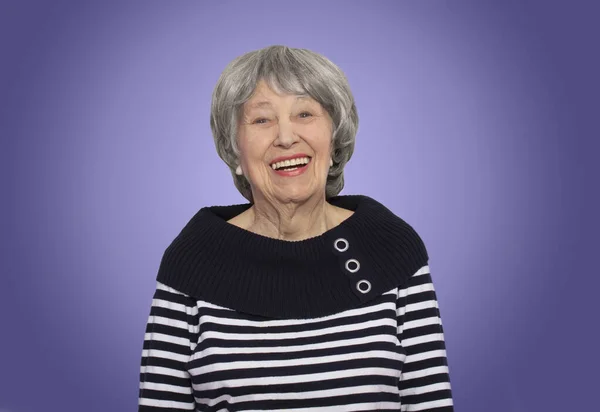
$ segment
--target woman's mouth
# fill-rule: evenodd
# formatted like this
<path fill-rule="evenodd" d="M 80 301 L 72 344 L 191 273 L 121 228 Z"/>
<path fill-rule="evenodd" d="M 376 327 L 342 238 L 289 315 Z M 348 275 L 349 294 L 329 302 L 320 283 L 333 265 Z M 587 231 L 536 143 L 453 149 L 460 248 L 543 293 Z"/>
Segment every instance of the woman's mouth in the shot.
<path fill-rule="evenodd" d="M 307 157 L 302 157 L 276 162 L 270 165 L 273 171 L 279 175 L 288 177 L 292 176 L 296 176 L 303 173 L 308 167 L 311 161 L 311 157 L 305 156 Z"/>

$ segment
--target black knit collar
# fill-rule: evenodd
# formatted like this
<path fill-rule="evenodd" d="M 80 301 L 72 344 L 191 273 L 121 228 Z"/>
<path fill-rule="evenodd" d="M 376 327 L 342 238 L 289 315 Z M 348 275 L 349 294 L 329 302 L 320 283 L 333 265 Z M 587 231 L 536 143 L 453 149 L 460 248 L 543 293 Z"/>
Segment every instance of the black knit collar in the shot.
<path fill-rule="evenodd" d="M 229 224 L 228 220 L 248 209 L 252 204 L 204 207 L 198 211 L 166 250 L 161 261 L 157 280 L 197 299 L 252 315 L 280 319 L 320 317 L 360 306 L 384 292 L 401 285 L 422 266 L 427 264 L 428 256 L 424 244 L 412 227 L 381 204 L 368 196 L 352 195 L 329 198 L 328 203 L 356 212 L 340 224 L 319 236 L 300 241 L 286 241 L 265 237 Z M 357 266 L 355 261 L 346 262 L 354 258 L 359 264 L 358 271 L 350 272 Z M 370 290 L 364 294 L 359 289 L 367 290 L 370 283 Z"/>

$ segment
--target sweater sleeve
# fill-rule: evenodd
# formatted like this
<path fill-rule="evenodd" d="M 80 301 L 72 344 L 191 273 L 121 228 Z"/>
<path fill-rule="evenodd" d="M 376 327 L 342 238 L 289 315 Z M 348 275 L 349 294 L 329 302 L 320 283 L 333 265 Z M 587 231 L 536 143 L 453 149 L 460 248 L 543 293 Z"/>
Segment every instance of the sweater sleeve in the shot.
<path fill-rule="evenodd" d="M 164 284 L 158 282 L 153 298 L 145 334 L 141 361 L 138 412 L 170 412 L 191 411 L 195 410 L 195 400 L 193 394 L 190 376 L 186 369 L 186 365 L 197 341 L 199 324 L 196 302 L 191 298 Z"/>
<path fill-rule="evenodd" d="M 404 288 L 399 289 L 397 304 L 398 326 L 398 338 L 406 354 L 405 361 L 399 383 L 402 411 L 450 412 L 454 410 L 445 346 L 444 333 L 438 303 L 428 264 L 419 269 L 411 278 Z"/>

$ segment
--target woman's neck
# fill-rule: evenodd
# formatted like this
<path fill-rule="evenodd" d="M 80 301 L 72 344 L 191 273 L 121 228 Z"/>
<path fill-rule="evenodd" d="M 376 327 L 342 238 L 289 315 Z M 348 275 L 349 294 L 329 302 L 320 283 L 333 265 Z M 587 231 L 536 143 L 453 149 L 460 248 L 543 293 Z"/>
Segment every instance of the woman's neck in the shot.
<path fill-rule="evenodd" d="M 285 241 L 298 241 L 318 236 L 336 226 L 352 214 L 353 212 L 345 209 L 336 207 L 328 203 L 324 198 L 311 200 L 301 203 L 291 203 L 281 204 L 274 202 L 258 201 L 248 210 L 232 219 L 228 222 L 260 235 Z"/>

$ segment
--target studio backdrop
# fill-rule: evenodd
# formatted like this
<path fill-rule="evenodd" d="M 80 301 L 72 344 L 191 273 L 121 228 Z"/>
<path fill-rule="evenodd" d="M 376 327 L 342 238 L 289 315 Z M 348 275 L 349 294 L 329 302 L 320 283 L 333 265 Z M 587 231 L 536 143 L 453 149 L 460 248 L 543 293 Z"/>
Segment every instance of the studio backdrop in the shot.
<path fill-rule="evenodd" d="M 442 316 L 455 406 L 460 412 L 592 412 L 598 389 L 598 217 L 598 168 L 592 164 L 598 148 L 598 51 L 592 2 L 366 1 L 307 1 L 296 2 L 264 1 L 3 1 L 0 5 L 0 79 L 2 246 L 0 297 L 0 412 L 86 412 L 131 411 L 137 408 L 139 368 L 144 332 L 161 255 L 189 219 L 203 206 L 246 202 L 234 187 L 229 170 L 216 154 L 209 124 L 210 97 L 222 69 L 237 56 L 275 43 L 309 49 L 327 56 L 345 72 L 355 97 L 360 121 L 355 152 L 345 171 L 345 194 L 365 194 L 376 198 L 415 228 L 426 243 Z"/>

